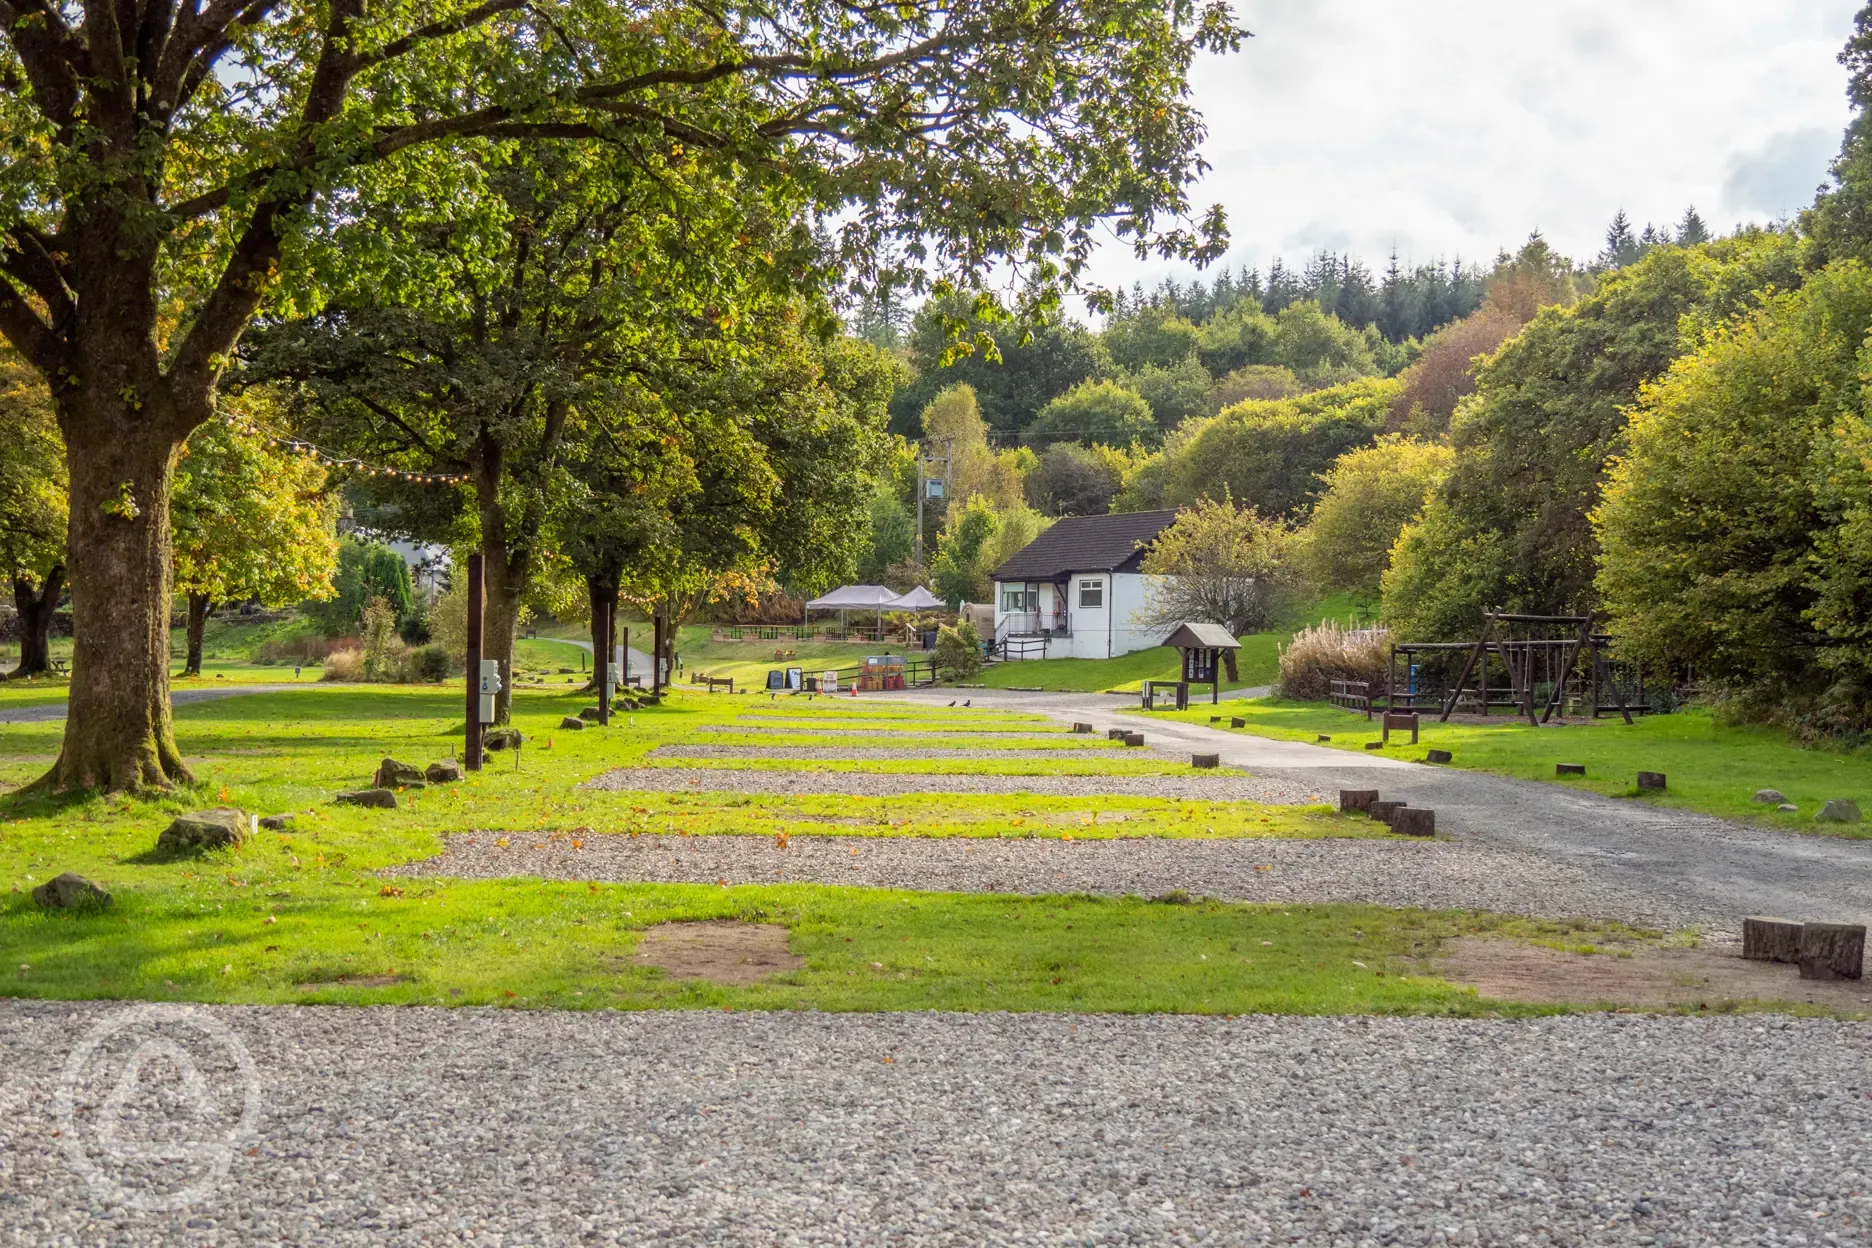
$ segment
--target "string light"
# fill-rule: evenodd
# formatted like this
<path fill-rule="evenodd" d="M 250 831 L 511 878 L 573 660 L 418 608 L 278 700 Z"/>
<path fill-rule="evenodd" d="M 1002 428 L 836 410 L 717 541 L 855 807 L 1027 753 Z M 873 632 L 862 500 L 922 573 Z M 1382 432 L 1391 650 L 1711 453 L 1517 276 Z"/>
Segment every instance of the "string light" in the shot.
<path fill-rule="evenodd" d="M 459 485 L 469 483 L 467 474 L 421 473 L 373 465 L 356 458 L 334 455 L 307 441 L 273 433 L 261 428 L 251 420 L 232 415 L 222 417 L 230 427 L 249 436 L 265 440 L 269 448 L 280 448 L 315 459 L 329 467 L 346 468 L 372 476 L 386 476 L 394 479 L 421 484 Z"/>

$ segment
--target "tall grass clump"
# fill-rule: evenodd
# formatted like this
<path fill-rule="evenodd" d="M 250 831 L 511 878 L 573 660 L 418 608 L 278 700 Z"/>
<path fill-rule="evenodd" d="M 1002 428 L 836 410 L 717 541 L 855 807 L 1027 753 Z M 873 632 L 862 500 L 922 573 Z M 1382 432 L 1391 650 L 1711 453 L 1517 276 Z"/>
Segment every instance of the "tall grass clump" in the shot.
<path fill-rule="evenodd" d="M 1367 681 L 1377 689 L 1388 679 L 1390 636 L 1387 628 L 1346 628 L 1331 620 L 1297 632 L 1279 654 L 1279 695 L 1298 700 L 1324 700 L 1330 694 L 1332 681 Z"/>

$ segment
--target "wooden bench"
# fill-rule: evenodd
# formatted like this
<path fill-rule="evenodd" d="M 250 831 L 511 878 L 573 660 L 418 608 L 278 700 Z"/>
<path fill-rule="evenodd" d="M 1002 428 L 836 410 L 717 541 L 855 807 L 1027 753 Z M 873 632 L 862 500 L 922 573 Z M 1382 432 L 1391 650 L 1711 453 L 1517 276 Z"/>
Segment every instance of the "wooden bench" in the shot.
<path fill-rule="evenodd" d="M 1387 711 L 1382 714 L 1382 741 L 1388 745 L 1389 734 L 1394 728 L 1400 731 L 1408 729 L 1411 735 L 1410 740 L 1413 745 L 1418 744 L 1420 720 L 1418 713 L 1396 713 Z"/>
<path fill-rule="evenodd" d="M 704 675 L 696 677 L 697 681 L 705 685 L 711 694 L 719 687 L 725 687 L 730 694 L 734 694 L 734 678 L 730 677 L 720 678 Z M 641 679 L 637 682 L 641 685 Z"/>

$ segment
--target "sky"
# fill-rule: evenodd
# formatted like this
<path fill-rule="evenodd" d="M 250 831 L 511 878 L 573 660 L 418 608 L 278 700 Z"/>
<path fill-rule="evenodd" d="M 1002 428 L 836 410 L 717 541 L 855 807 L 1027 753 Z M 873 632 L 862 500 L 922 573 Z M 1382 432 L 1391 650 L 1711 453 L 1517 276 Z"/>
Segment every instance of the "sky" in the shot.
<path fill-rule="evenodd" d="M 1785 217 L 1811 201 L 1850 117 L 1838 55 L 1861 0 L 1569 0 L 1555 5 L 1500 0 L 1236 0 L 1237 19 L 1255 35 L 1236 56 L 1202 59 L 1192 71 L 1193 95 L 1210 131 L 1202 151 L 1211 168 L 1191 194 L 1198 209 L 1219 202 L 1228 213 L 1232 246 L 1223 263 L 1261 267 L 1276 253 L 1296 263 L 1322 248 L 1354 253 L 1379 272 L 1394 247 L 1405 264 L 1455 258 L 1487 262 L 1537 229 L 1563 253 L 1584 260 L 1601 249 L 1607 224 L 1621 207 L 1635 222 L 1675 223 L 1693 203 L 1714 231 Z M 1105 286 L 1195 275 L 1190 265 L 1139 261 L 1116 240 L 1101 247 L 1089 277 Z"/>

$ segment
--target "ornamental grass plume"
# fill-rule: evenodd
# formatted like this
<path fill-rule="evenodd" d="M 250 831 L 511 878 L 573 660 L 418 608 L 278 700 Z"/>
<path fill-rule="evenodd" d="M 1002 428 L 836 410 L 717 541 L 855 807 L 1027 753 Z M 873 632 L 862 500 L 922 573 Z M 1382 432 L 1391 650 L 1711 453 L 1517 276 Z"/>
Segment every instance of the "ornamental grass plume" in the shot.
<path fill-rule="evenodd" d="M 1387 628 L 1346 628 L 1333 621 L 1326 621 L 1295 634 L 1280 654 L 1278 692 L 1285 697 L 1302 700 L 1324 700 L 1330 694 L 1332 681 L 1366 681 L 1376 687 L 1384 684 L 1388 675 L 1390 636 Z"/>

